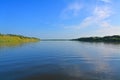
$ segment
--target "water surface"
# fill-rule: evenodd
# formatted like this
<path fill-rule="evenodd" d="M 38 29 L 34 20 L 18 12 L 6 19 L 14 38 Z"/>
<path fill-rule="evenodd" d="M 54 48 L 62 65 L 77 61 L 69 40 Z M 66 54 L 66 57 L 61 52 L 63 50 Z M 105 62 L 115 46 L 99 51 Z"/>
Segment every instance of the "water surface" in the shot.
<path fill-rule="evenodd" d="M 42 41 L 38 43 L 33 43 L 21 45 L 13 46 L 8 46 L 0 47 L 0 80 L 120 80 L 120 44 L 96 43 L 81 42 L 73 41 Z"/>

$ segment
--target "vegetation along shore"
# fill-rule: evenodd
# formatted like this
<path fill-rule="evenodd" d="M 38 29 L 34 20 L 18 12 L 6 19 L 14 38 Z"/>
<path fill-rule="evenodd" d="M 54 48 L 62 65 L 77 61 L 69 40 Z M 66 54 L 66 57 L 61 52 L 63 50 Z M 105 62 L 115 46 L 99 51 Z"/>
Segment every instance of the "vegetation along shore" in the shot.
<path fill-rule="evenodd" d="M 110 36 L 98 37 L 83 37 L 75 39 L 71 39 L 74 41 L 78 41 L 91 42 L 120 42 L 120 35 L 112 35 L 114 36 Z"/>
<path fill-rule="evenodd" d="M 20 35 L 10 34 L 0 34 L 0 43 L 17 43 L 30 42 L 36 42 L 41 40 L 38 38 L 32 37 L 28 37 Z"/>

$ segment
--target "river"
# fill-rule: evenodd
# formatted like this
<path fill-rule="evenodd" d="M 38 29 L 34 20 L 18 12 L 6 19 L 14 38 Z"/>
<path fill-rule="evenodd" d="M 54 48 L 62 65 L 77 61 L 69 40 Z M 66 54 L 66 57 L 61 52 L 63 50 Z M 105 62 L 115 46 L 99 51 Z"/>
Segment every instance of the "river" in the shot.
<path fill-rule="evenodd" d="M 67 41 L 39 41 L 41 42 L 27 44 L 23 44 L 15 46 L 6 46 L 0 47 L 0 80 L 120 80 L 120 44 L 104 43 L 91 43 L 87 42 Z"/>

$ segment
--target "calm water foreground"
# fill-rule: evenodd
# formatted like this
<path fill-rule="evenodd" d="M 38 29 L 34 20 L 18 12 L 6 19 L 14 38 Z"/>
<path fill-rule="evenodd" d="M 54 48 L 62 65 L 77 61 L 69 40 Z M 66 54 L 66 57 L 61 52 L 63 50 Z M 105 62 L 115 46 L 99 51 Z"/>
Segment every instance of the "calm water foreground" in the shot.
<path fill-rule="evenodd" d="M 3 46 L 0 47 L 0 80 L 120 80 L 120 44 L 114 44 L 96 43 L 92 43 L 68 41 L 42 41 L 38 43 L 33 43 L 16 46 L 11 46 L 7 47 Z"/>

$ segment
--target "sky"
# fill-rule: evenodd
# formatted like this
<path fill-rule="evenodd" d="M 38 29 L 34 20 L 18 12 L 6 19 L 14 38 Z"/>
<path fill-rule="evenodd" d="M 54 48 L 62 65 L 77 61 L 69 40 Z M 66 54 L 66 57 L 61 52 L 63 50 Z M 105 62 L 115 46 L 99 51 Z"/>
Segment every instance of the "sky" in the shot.
<path fill-rule="evenodd" d="M 44 39 L 56 38 L 58 39 L 62 38 L 67 39 L 82 37 L 95 36 L 117 35 L 120 35 L 120 10 L 119 6 L 120 4 L 120 0 L 0 0 L 0 33 L 7 34 L 20 34 L 20 35 L 36 37 Z"/>

